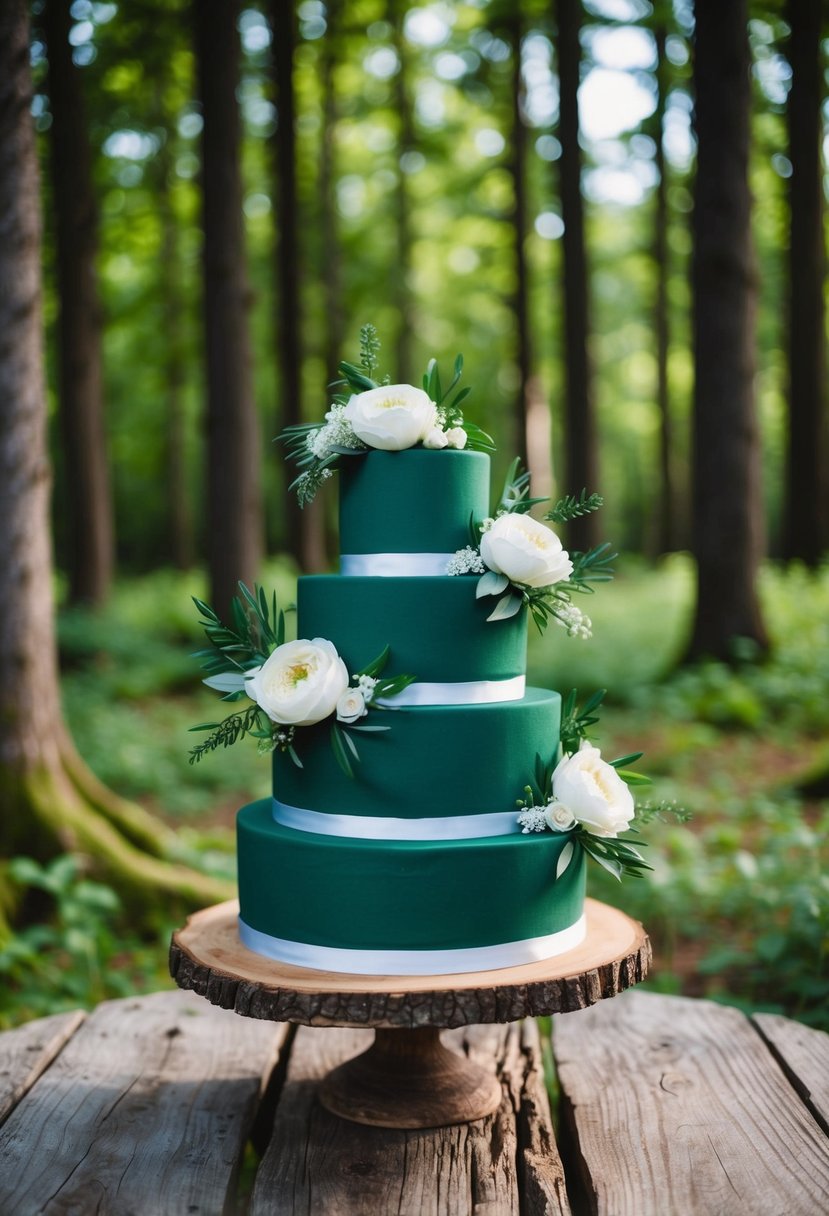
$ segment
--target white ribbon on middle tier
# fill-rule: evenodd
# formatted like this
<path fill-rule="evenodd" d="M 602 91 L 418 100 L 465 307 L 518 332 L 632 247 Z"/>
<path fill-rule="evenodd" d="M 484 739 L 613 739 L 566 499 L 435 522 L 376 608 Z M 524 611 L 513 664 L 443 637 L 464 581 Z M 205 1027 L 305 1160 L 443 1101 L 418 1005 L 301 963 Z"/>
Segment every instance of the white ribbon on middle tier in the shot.
<path fill-rule="evenodd" d="M 446 576 L 448 562 L 454 555 L 453 553 L 424 552 L 412 553 L 342 554 L 340 558 L 340 574 L 350 576 L 401 577 Z"/>
<path fill-rule="evenodd" d="M 332 836 L 391 841 L 400 840 L 457 840 L 506 835 L 519 831 L 516 811 L 412 819 L 350 815 L 320 812 L 286 804 L 273 797 L 272 812 L 274 820 L 283 826 L 301 831 Z"/>
<path fill-rule="evenodd" d="M 386 702 L 379 698 L 377 703 L 391 708 L 413 706 L 455 706 L 496 703 L 519 700 L 524 697 L 526 688 L 526 677 L 522 675 L 505 679 L 450 682 L 431 682 L 417 680 Z"/>

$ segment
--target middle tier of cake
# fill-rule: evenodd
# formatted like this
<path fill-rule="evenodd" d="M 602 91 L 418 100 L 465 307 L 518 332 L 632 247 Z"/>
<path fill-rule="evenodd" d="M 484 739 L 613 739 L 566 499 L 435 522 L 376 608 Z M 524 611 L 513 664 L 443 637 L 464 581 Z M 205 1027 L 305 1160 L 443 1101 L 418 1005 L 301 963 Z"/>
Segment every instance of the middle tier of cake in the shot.
<path fill-rule="evenodd" d="M 349 779 L 338 765 L 330 744 L 330 723 L 302 729 L 301 770 L 284 753 L 274 752 L 274 793 L 276 814 L 282 823 L 308 831 L 379 838 L 428 839 L 451 835 L 476 836 L 518 831 L 516 801 L 535 776 L 538 758 L 546 766 L 555 760 L 559 741 L 561 698 L 557 692 L 530 688 L 519 700 L 475 705 L 415 707 L 372 713 L 372 723 L 390 727 L 386 732 L 354 735 L 361 756 L 356 780 Z"/>
<path fill-rule="evenodd" d="M 312 575 L 299 578 L 297 596 L 297 618 L 300 637 L 312 639 L 320 636 L 333 642 L 352 674 L 369 665 L 386 645 L 391 650 L 384 675 L 411 674 L 420 682 L 437 683 L 512 681 L 513 687 L 504 686 L 505 700 L 522 696 L 514 686 L 526 672 L 527 620 L 524 608 L 512 618 L 491 622 L 486 619 L 495 604 L 492 598 L 476 599 L 476 576 L 379 577 L 338 575 Z M 496 688 L 480 699 L 501 700 Z"/>

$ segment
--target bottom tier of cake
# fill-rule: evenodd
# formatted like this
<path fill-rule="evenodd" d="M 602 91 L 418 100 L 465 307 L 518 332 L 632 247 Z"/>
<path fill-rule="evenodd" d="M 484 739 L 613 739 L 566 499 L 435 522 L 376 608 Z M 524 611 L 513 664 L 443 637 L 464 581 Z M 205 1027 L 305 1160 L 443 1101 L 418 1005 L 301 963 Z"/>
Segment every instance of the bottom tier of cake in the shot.
<path fill-rule="evenodd" d="M 239 812 L 237 823 L 241 942 L 251 949 L 280 961 L 321 970 L 378 975 L 450 974 L 514 966 L 554 956 L 575 947 L 584 938 L 584 854 L 578 848 L 559 878 L 555 875 L 568 835 L 548 832 L 445 841 L 362 840 L 297 831 L 274 822 L 270 798 L 250 804 Z"/>

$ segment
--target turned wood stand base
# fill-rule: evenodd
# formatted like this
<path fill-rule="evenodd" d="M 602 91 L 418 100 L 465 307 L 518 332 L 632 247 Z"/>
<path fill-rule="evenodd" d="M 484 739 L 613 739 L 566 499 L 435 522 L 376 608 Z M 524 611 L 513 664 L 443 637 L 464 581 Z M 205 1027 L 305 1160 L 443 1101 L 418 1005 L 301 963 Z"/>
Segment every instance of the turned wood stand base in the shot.
<path fill-rule="evenodd" d="M 238 906 L 232 901 L 195 914 L 173 936 L 170 953 L 170 972 L 179 987 L 196 991 L 212 1003 L 249 1017 L 307 1025 L 375 1027 L 375 1041 L 367 1051 L 333 1070 L 323 1082 L 319 1099 L 328 1110 L 351 1121 L 375 1126 L 410 1129 L 448 1126 L 484 1118 L 498 1108 L 502 1088 L 494 1075 L 440 1043 L 439 1029 L 480 1023 L 517 1021 L 521 1018 L 584 1009 L 645 979 L 650 961 L 650 943 L 641 925 L 609 906 L 590 900 L 586 901 L 587 937 L 578 947 L 552 959 L 511 968 L 447 976 L 394 977 L 356 976 L 301 968 L 275 962 L 245 949 L 236 932 Z"/>

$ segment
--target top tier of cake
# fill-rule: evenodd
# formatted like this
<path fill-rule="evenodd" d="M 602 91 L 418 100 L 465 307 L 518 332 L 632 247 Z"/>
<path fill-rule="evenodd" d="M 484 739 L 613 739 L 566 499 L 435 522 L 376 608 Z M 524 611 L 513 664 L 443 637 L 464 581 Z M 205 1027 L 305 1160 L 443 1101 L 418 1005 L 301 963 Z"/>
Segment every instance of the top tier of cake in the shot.
<path fill-rule="evenodd" d="M 340 550 L 343 557 L 342 573 L 373 573 L 358 564 L 352 568 L 347 559 L 352 555 L 397 554 L 451 554 L 470 543 L 470 519 L 480 521 L 489 514 L 490 462 L 488 454 L 471 451 L 433 451 L 414 449 L 401 452 L 376 451 L 340 462 Z M 445 560 L 441 569 L 423 569 L 422 573 L 445 573 Z"/>

